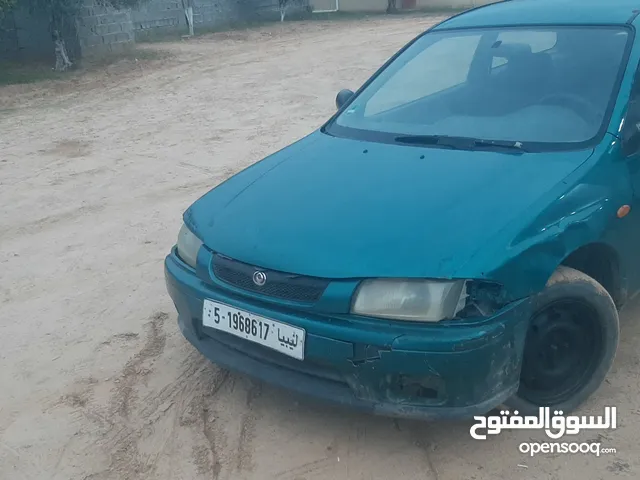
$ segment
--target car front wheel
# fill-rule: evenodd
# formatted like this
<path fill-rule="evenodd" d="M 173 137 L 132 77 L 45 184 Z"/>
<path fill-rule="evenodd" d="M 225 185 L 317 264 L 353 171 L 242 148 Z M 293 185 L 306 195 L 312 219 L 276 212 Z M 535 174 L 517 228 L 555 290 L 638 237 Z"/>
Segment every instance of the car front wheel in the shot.
<path fill-rule="evenodd" d="M 609 293 L 594 279 L 577 270 L 562 266 L 557 269 L 549 280 L 544 290 L 534 298 L 534 307 L 525 342 L 519 388 L 515 396 L 505 402 L 508 407 L 524 415 L 536 415 L 540 407 L 550 407 L 551 411 L 560 410 L 565 414 L 572 412 L 598 389 L 611 367 L 617 350 L 619 338 L 619 321 L 617 309 Z"/>

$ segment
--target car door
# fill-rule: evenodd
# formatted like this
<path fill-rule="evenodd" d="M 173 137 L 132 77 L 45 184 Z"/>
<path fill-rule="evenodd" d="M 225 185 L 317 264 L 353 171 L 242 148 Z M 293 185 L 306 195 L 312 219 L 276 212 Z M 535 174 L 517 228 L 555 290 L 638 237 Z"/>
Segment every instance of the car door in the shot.
<path fill-rule="evenodd" d="M 625 269 L 628 273 L 628 292 L 631 297 L 640 292 L 640 171 L 640 66 L 636 72 L 631 91 L 621 135 L 622 139 L 622 149 L 628 169 L 633 190 L 632 210 L 627 219 L 627 238 L 632 239 L 632 246 L 627 254 L 629 264 Z"/>

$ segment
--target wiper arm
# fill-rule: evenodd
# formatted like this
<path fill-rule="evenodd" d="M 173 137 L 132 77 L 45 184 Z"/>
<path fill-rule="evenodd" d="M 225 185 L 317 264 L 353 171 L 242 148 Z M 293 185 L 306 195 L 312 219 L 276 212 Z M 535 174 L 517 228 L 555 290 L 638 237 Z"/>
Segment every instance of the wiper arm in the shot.
<path fill-rule="evenodd" d="M 456 150 L 473 150 L 473 139 L 462 137 L 454 137 L 442 135 L 402 135 L 395 137 L 394 141 L 401 143 L 410 144 L 414 145 L 435 146 L 449 148 Z"/>
<path fill-rule="evenodd" d="M 447 143 L 441 143 L 446 140 L 454 137 L 448 137 L 440 135 L 403 135 L 395 137 L 394 141 L 401 143 L 421 145 L 429 145 L 454 146 Z"/>
<path fill-rule="evenodd" d="M 523 152 L 528 151 L 523 148 L 522 142 L 516 141 L 495 140 L 473 139 L 473 142 L 476 147 L 492 147 L 501 148 Z"/>
<path fill-rule="evenodd" d="M 462 150 L 475 150 L 481 148 L 505 149 L 521 153 L 526 152 L 521 142 L 515 141 L 493 140 L 478 139 L 465 137 L 459 137 L 440 135 L 404 135 L 395 137 L 395 142 L 417 145 L 431 145 L 445 147 Z"/>

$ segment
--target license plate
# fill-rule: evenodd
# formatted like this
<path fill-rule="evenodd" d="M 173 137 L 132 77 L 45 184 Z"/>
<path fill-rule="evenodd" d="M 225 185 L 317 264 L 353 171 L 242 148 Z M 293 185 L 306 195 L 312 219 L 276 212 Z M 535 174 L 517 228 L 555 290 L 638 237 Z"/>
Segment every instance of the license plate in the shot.
<path fill-rule="evenodd" d="M 203 307 L 203 325 L 211 328 L 229 333 L 239 337 L 275 350 L 284 354 L 300 360 L 304 359 L 305 330 L 277 321 L 262 317 L 246 311 L 221 303 L 205 299 Z"/>

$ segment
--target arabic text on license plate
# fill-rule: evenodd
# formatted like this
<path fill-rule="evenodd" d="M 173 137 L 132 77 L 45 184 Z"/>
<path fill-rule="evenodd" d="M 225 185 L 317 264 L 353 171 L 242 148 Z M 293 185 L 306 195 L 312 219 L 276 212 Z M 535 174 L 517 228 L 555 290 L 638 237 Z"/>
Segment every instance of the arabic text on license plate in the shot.
<path fill-rule="evenodd" d="M 205 299 L 203 307 L 203 325 L 212 328 L 223 331 L 270 348 L 297 359 L 303 360 L 304 356 L 305 330 L 284 323 L 259 316 L 225 304 Z"/>

